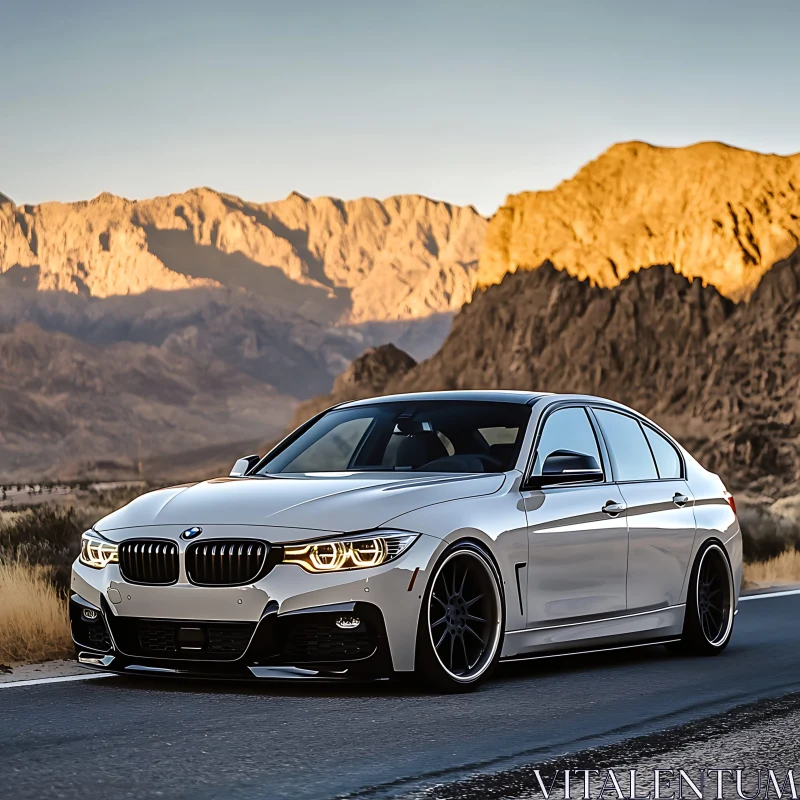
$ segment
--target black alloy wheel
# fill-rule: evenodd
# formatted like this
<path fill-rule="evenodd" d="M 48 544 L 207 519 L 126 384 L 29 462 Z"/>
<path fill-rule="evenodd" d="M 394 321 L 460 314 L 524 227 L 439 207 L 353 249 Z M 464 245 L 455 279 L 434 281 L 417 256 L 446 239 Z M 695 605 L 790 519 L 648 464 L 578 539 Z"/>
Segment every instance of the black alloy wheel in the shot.
<path fill-rule="evenodd" d="M 723 651 L 730 640 L 734 618 L 734 596 L 732 572 L 728 558 L 721 545 L 713 541 L 700 552 L 692 571 L 686 608 L 683 633 L 680 642 L 675 643 L 670 649 L 681 653 L 695 655 L 715 655 Z"/>
<path fill-rule="evenodd" d="M 699 570 L 697 589 L 697 598 L 698 612 L 703 633 L 709 644 L 718 645 L 726 635 L 731 613 L 730 582 L 728 575 L 727 565 L 721 557 L 712 551 L 706 551 Z"/>
<path fill-rule="evenodd" d="M 456 547 L 447 554 L 438 566 L 424 598 L 418 640 L 418 673 L 439 687 L 449 691 L 462 691 L 476 686 L 486 678 L 496 663 L 499 654 L 504 622 L 502 595 L 496 568 L 482 549 L 470 543 Z"/>

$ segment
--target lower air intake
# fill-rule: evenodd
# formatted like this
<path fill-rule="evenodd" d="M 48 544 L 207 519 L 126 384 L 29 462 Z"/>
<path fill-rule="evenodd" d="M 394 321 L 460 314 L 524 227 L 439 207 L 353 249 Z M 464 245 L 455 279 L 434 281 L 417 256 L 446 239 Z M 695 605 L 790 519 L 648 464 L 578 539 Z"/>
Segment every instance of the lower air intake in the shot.
<path fill-rule="evenodd" d="M 138 650 L 136 654 L 158 656 L 165 654 L 173 654 L 181 658 L 209 659 L 218 656 L 221 660 L 238 658 L 245 652 L 255 629 L 255 623 L 235 623 L 177 622 L 153 620 L 139 620 L 137 627 Z"/>
<path fill-rule="evenodd" d="M 289 663 L 321 662 L 366 659 L 376 651 L 376 643 L 365 625 L 361 623 L 357 629 L 348 631 L 337 629 L 332 620 L 328 622 L 312 623 L 302 623 L 292 627 L 289 631 L 287 640 L 281 656 Z"/>

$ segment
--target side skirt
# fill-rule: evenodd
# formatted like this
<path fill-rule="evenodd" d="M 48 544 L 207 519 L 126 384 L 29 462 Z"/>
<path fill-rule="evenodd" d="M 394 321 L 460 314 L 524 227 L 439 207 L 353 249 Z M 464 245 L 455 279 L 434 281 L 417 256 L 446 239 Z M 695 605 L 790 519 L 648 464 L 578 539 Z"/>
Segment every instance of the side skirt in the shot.
<path fill-rule="evenodd" d="M 679 637 L 675 638 L 651 640 L 625 645 L 591 648 L 580 650 L 567 650 L 555 652 L 508 657 L 501 659 L 501 663 L 509 663 L 548 659 L 553 658 L 564 658 L 570 656 L 590 655 L 639 648 L 658 646 L 680 641 Z"/>
<path fill-rule="evenodd" d="M 538 656 L 550 653 L 615 648 L 643 643 L 669 641 L 681 637 L 686 605 L 681 604 L 650 611 L 625 614 L 614 617 L 585 621 L 581 620 L 562 624 L 506 632 L 502 655 L 504 659 L 526 656 Z"/>

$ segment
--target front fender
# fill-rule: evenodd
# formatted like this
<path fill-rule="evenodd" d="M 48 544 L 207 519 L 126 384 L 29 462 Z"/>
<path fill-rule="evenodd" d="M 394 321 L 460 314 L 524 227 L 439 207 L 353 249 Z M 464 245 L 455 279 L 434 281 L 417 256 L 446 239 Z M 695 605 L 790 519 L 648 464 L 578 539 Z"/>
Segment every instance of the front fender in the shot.
<path fill-rule="evenodd" d="M 405 530 L 415 531 L 439 538 L 443 546 L 437 549 L 436 558 L 448 546 L 458 541 L 469 539 L 482 544 L 494 559 L 499 569 L 506 599 L 506 630 L 524 629 L 526 622 L 527 588 L 528 539 L 526 515 L 519 492 L 511 490 L 487 496 L 449 501 L 407 513 L 393 519 L 385 526 Z"/>

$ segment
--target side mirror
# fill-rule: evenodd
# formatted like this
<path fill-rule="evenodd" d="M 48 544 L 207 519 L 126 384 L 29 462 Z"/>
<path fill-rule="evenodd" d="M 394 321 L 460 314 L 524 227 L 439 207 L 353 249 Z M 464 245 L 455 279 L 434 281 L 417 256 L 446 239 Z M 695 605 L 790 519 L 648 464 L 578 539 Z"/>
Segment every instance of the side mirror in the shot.
<path fill-rule="evenodd" d="M 542 475 L 538 476 L 530 476 L 524 487 L 528 489 L 538 489 L 547 486 L 566 484 L 603 482 L 603 472 L 595 458 L 589 455 L 565 450 L 558 450 L 550 453 L 543 464 Z"/>
<path fill-rule="evenodd" d="M 246 475 L 260 460 L 260 455 L 254 454 L 238 459 L 235 463 L 229 474 L 230 477 L 241 477 Z"/>

